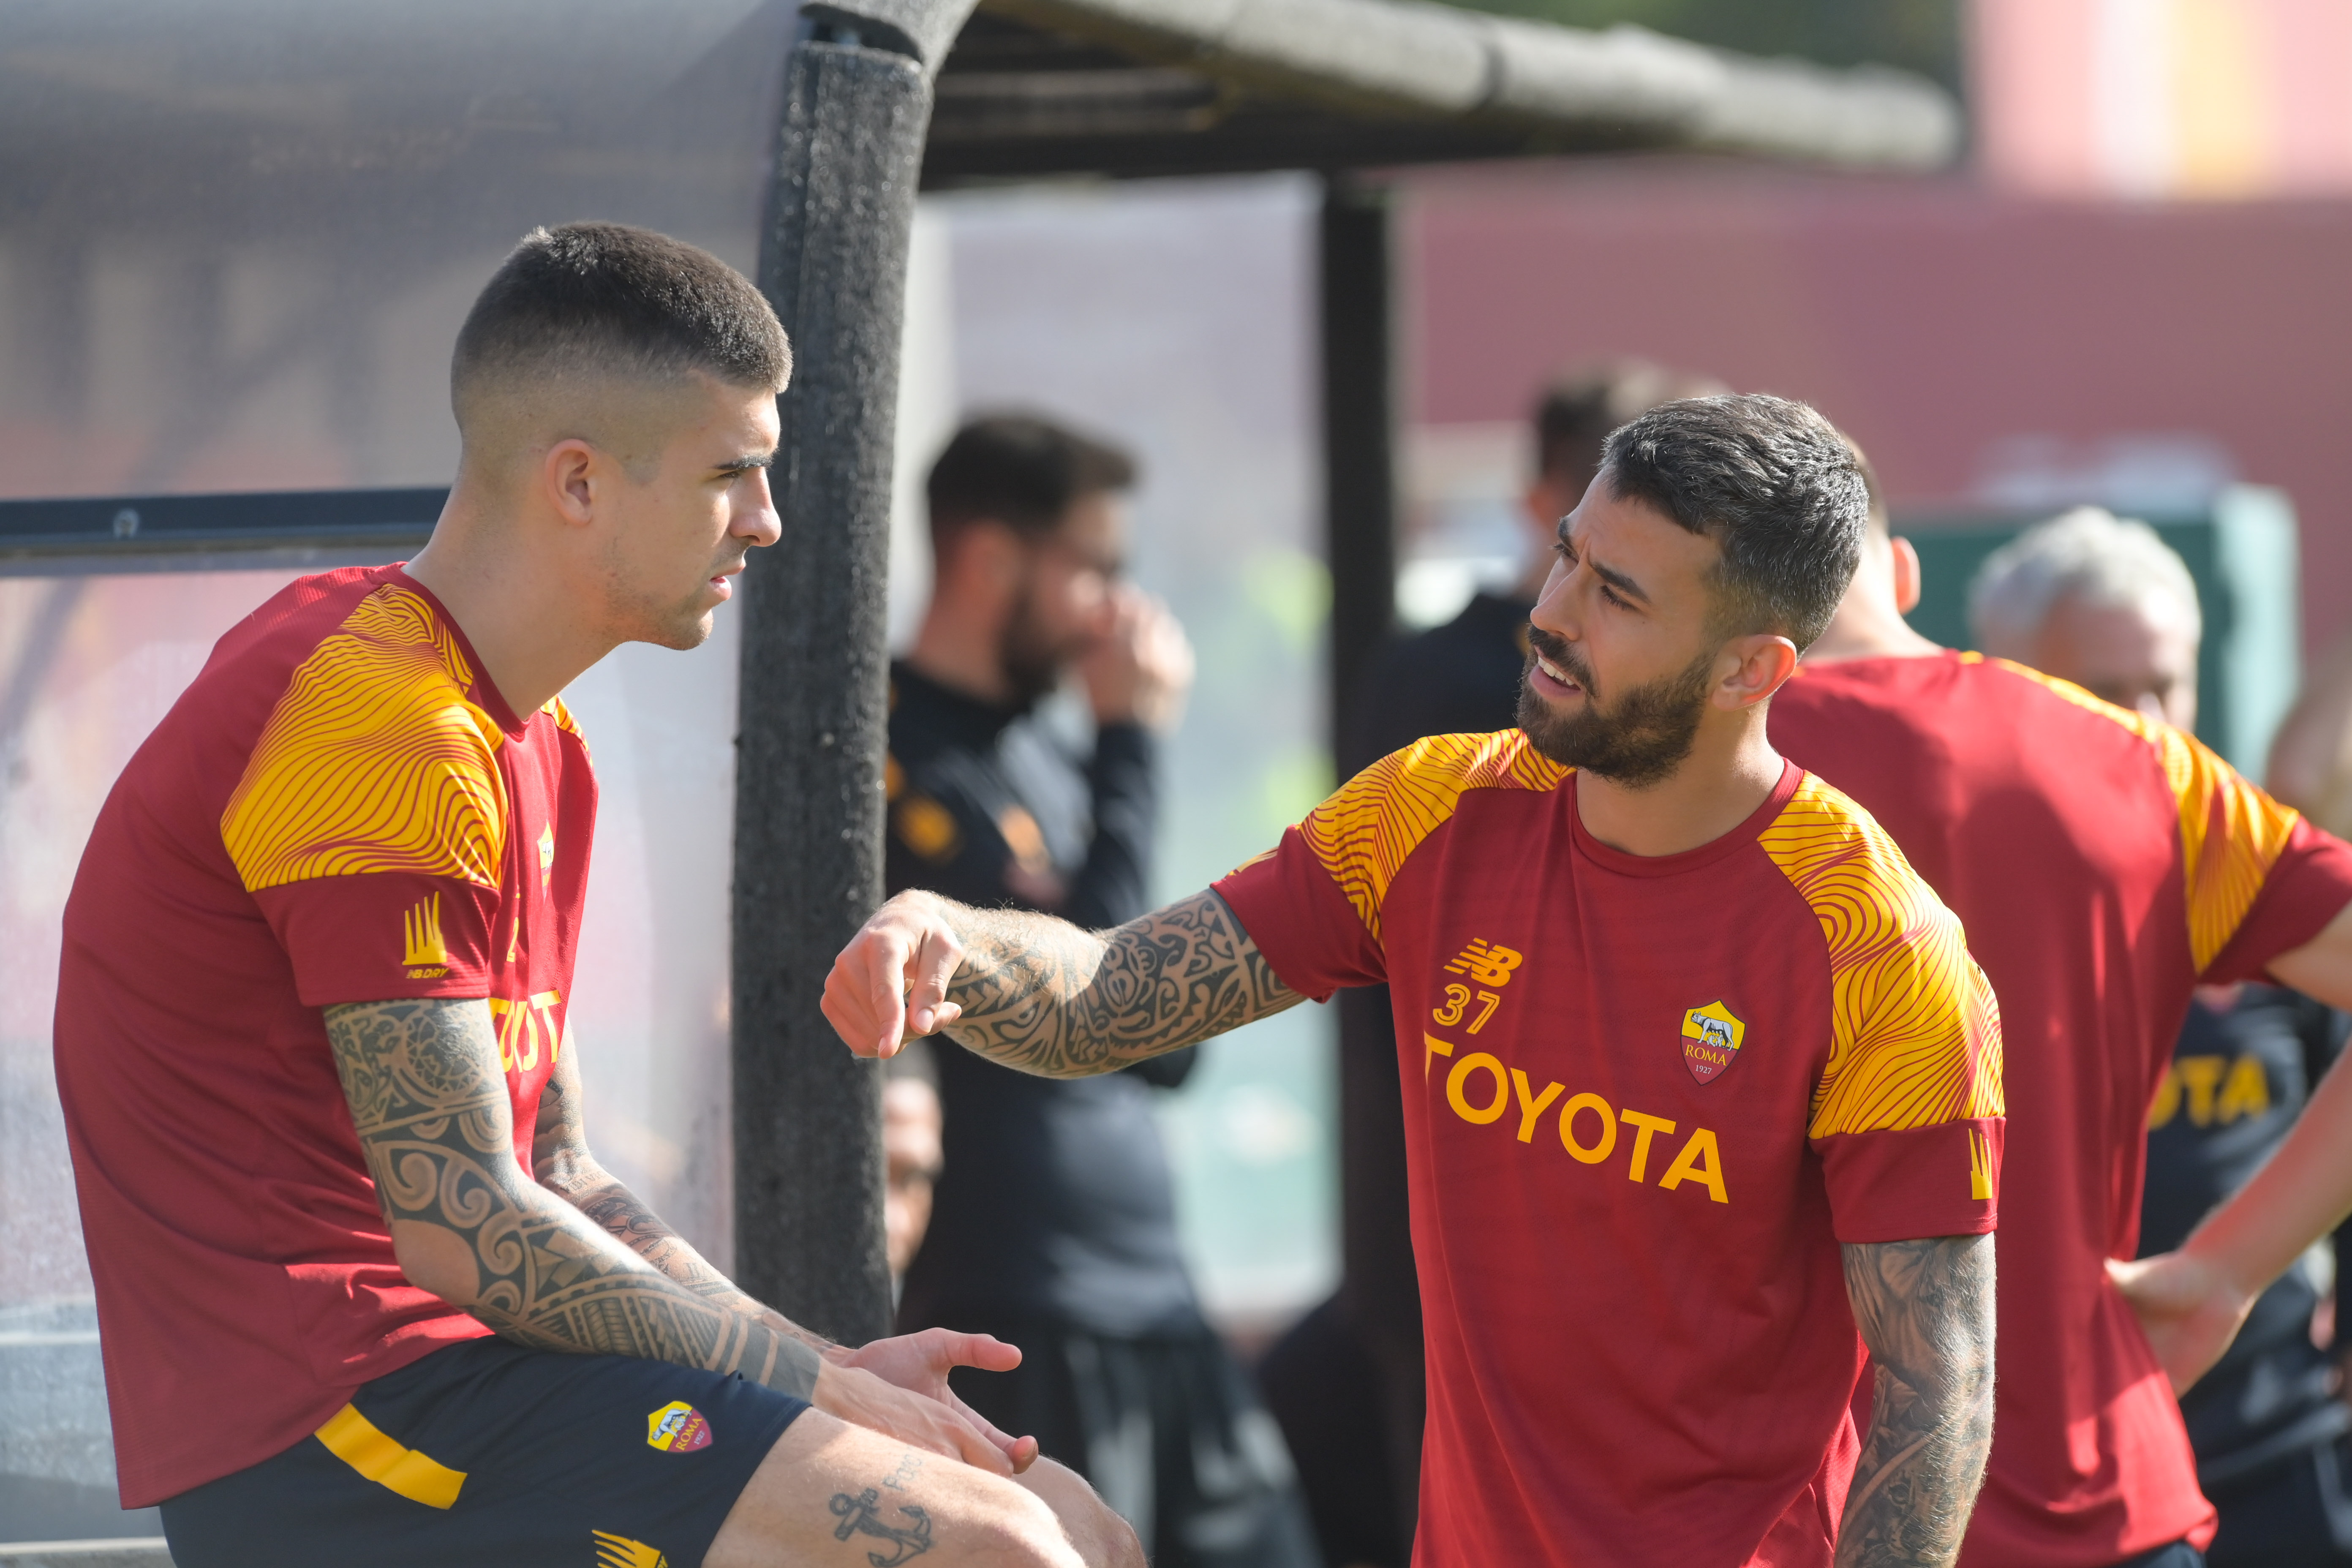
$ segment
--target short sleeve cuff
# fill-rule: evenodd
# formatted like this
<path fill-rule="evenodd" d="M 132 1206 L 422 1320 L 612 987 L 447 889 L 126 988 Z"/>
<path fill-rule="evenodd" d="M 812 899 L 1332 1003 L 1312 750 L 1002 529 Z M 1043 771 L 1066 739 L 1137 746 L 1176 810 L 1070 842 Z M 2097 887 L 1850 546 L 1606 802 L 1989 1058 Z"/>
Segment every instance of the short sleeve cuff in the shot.
<path fill-rule="evenodd" d="M 1937 1237 L 1991 1233 L 1996 1229 L 2005 1119 L 1987 1118 L 1946 1122 L 1922 1128 L 1834 1135 L 1811 1141 L 1823 1161 L 1834 1234 L 1842 1244 L 1870 1244 Z"/>
<path fill-rule="evenodd" d="M 473 998 L 488 994 L 499 890 L 461 879 L 394 872 L 311 879 L 260 890 L 255 896 L 292 966 L 298 995 L 306 1006 L 417 998 Z"/>
<path fill-rule="evenodd" d="M 2263 978 L 2271 961 L 2308 943 L 2352 902 L 2352 846 L 2314 826 L 2306 818 L 2295 821 L 2286 847 L 2270 870 L 2252 906 L 2230 942 L 2199 976 L 2203 983 L 2220 984 Z"/>
<path fill-rule="evenodd" d="M 1384 957 L 1354 909 L 1294 827 L 1286 831 L 1281 846 L 1213 884 L 1211 889 L 1223 899 L 1278 978 L 1294 991 L 1319 1003 L 1341 987 L 1378 984 L 1386 982 Z"/>

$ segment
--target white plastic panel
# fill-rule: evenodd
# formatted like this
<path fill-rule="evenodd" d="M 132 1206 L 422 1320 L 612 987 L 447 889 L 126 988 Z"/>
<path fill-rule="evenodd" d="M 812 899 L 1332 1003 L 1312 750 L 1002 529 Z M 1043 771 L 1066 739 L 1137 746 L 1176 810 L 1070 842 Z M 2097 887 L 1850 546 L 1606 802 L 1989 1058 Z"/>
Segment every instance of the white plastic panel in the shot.
<path fill-rule="evenodd" d="M 951 374 L 962 410 L 1024 405 L 1059 415 L 1131 446 L 1144 470 L 1132 507 L 1134 573 L 1183 620 L 1199 655 L 1199 677 L 1186 720 L 1167 752 L 1156 893 L 1187 895 L 1271 845 L 1329 788 L 1323 674 L 1329 587 L 1321 558 L 1312 295 L 1318 188 L 1304 177 L 1272 176 L 1088 189 L 960 194 L 926 202 L 918 231 L 944 254 L 951 289 L 952 349 L 909 353 L 908 374 Z M 1236 1327 L 1277 1324 L 1318 1300 L 1338 1277 L 1336 1139 L 1329 1012 L 1309 1005 L 1210 1043 L 1189 1083 L 1163 1100 L 1185 1243 L 1210 1311 Z M 893 579 L 928 570 L 919 532 L 901 532 Z"/>
<path fill-rule="evenodd" d="M 531 226 L 592 217 L 648 224 L 751 267 L 793 7 L 777 0 L 26 0 L 0 13 L 0 497 L 446 483 L 457 454 L 446 393 L 447 353 L 466 308 L 499 258 Z"/>

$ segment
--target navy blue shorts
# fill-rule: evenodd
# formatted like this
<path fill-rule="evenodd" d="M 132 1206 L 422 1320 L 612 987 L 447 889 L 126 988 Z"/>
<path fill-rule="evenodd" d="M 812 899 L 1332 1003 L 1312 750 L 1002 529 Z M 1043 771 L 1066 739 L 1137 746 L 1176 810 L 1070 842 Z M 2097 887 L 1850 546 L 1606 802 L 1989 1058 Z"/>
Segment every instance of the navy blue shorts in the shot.
<path fill-rule="evenodd" d="M 284 1453 L 164 1501 L 162 1521 L 177 1568 L 410 1568 L 418 1563 L 476 1568 L 697 1568 L 759 1463 L 807 1404 L 742 1378 L 639 1359 L 536 1352 L 489 1337 L 450 1346 L 362 1386 L 341 1413 Z"/>

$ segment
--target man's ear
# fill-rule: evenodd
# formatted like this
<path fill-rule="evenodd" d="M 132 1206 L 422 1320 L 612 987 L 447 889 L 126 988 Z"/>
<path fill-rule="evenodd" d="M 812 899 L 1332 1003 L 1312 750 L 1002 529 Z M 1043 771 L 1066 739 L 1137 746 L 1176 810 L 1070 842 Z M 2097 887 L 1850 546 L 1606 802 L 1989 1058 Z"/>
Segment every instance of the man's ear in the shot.
<path fill-rule="evenodd" d="M 584 439 L 573 437 L 556 442 L 544 455 L 541 467 L 542 487 L 551 510 L 568 525 L 585 528 L 594 521 L 599 491 L 605 481 L 604 460 L 599 450 Z"/>
<path fill-rule="evenodd" d="M 961 524 L 940 544 L 935 555 L 935 594 L 951 592 L 969 605 L 981 602 L 1008 601 L 1018 590 L 1027 556 L 1020 536 L 1009 526 L 992 520 L 979 520 Z"/>
<path fill-rule="evenodd" d="M 1711 696 L 1716 706 L 1734 710 L 1751 707 L 1769 698 L 1794 672 L 1799 654 L 1791 639 L 1774 634 L 1750 634 L 1727 640 L 1717 665 L 1721 673 Z"/>
<path fill-rule="evenodd" d="M 959 531 L 957 571 L 970 581 L 994 587 L 1007 585 L 1019 579 L 1025 553 L 1020 537 L 1010 526 L 990 518 L 970 522 Z"/>
<path fill-rule="evenodd" d="M 1924 582 L 1921 563 L 1916 548 L 1906 537 L 1893 536 L 1890 540 L 1892 557 L 1892 581 L 1895 606 L 1900 614 L 1906 616 L 1916 608 L 1922 597 Z"/>

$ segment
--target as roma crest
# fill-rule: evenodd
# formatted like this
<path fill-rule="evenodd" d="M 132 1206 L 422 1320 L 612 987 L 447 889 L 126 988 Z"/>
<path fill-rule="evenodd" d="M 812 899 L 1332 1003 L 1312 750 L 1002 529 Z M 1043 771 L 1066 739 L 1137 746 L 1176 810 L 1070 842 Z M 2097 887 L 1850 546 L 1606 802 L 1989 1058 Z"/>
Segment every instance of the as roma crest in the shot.
<path fill-rule="evenodd" d="M 1696 1082 L 1708 1084 L 1733 1062 L 1744 1037 L 1745 1022 L 1735 1016 L 1720 1000 L 1684 1013 L 1681 1028 L 1685 1063 Z"/>
<path fill-rule="evenodd" d="M 656 1448 L 675 1453 L 693 1452 L 708 1447 L 713 1438 L 709 1424 L 698 1410 L 683 1401 L 675 1401 L 648 1415 L 648 1444 Z"/>

